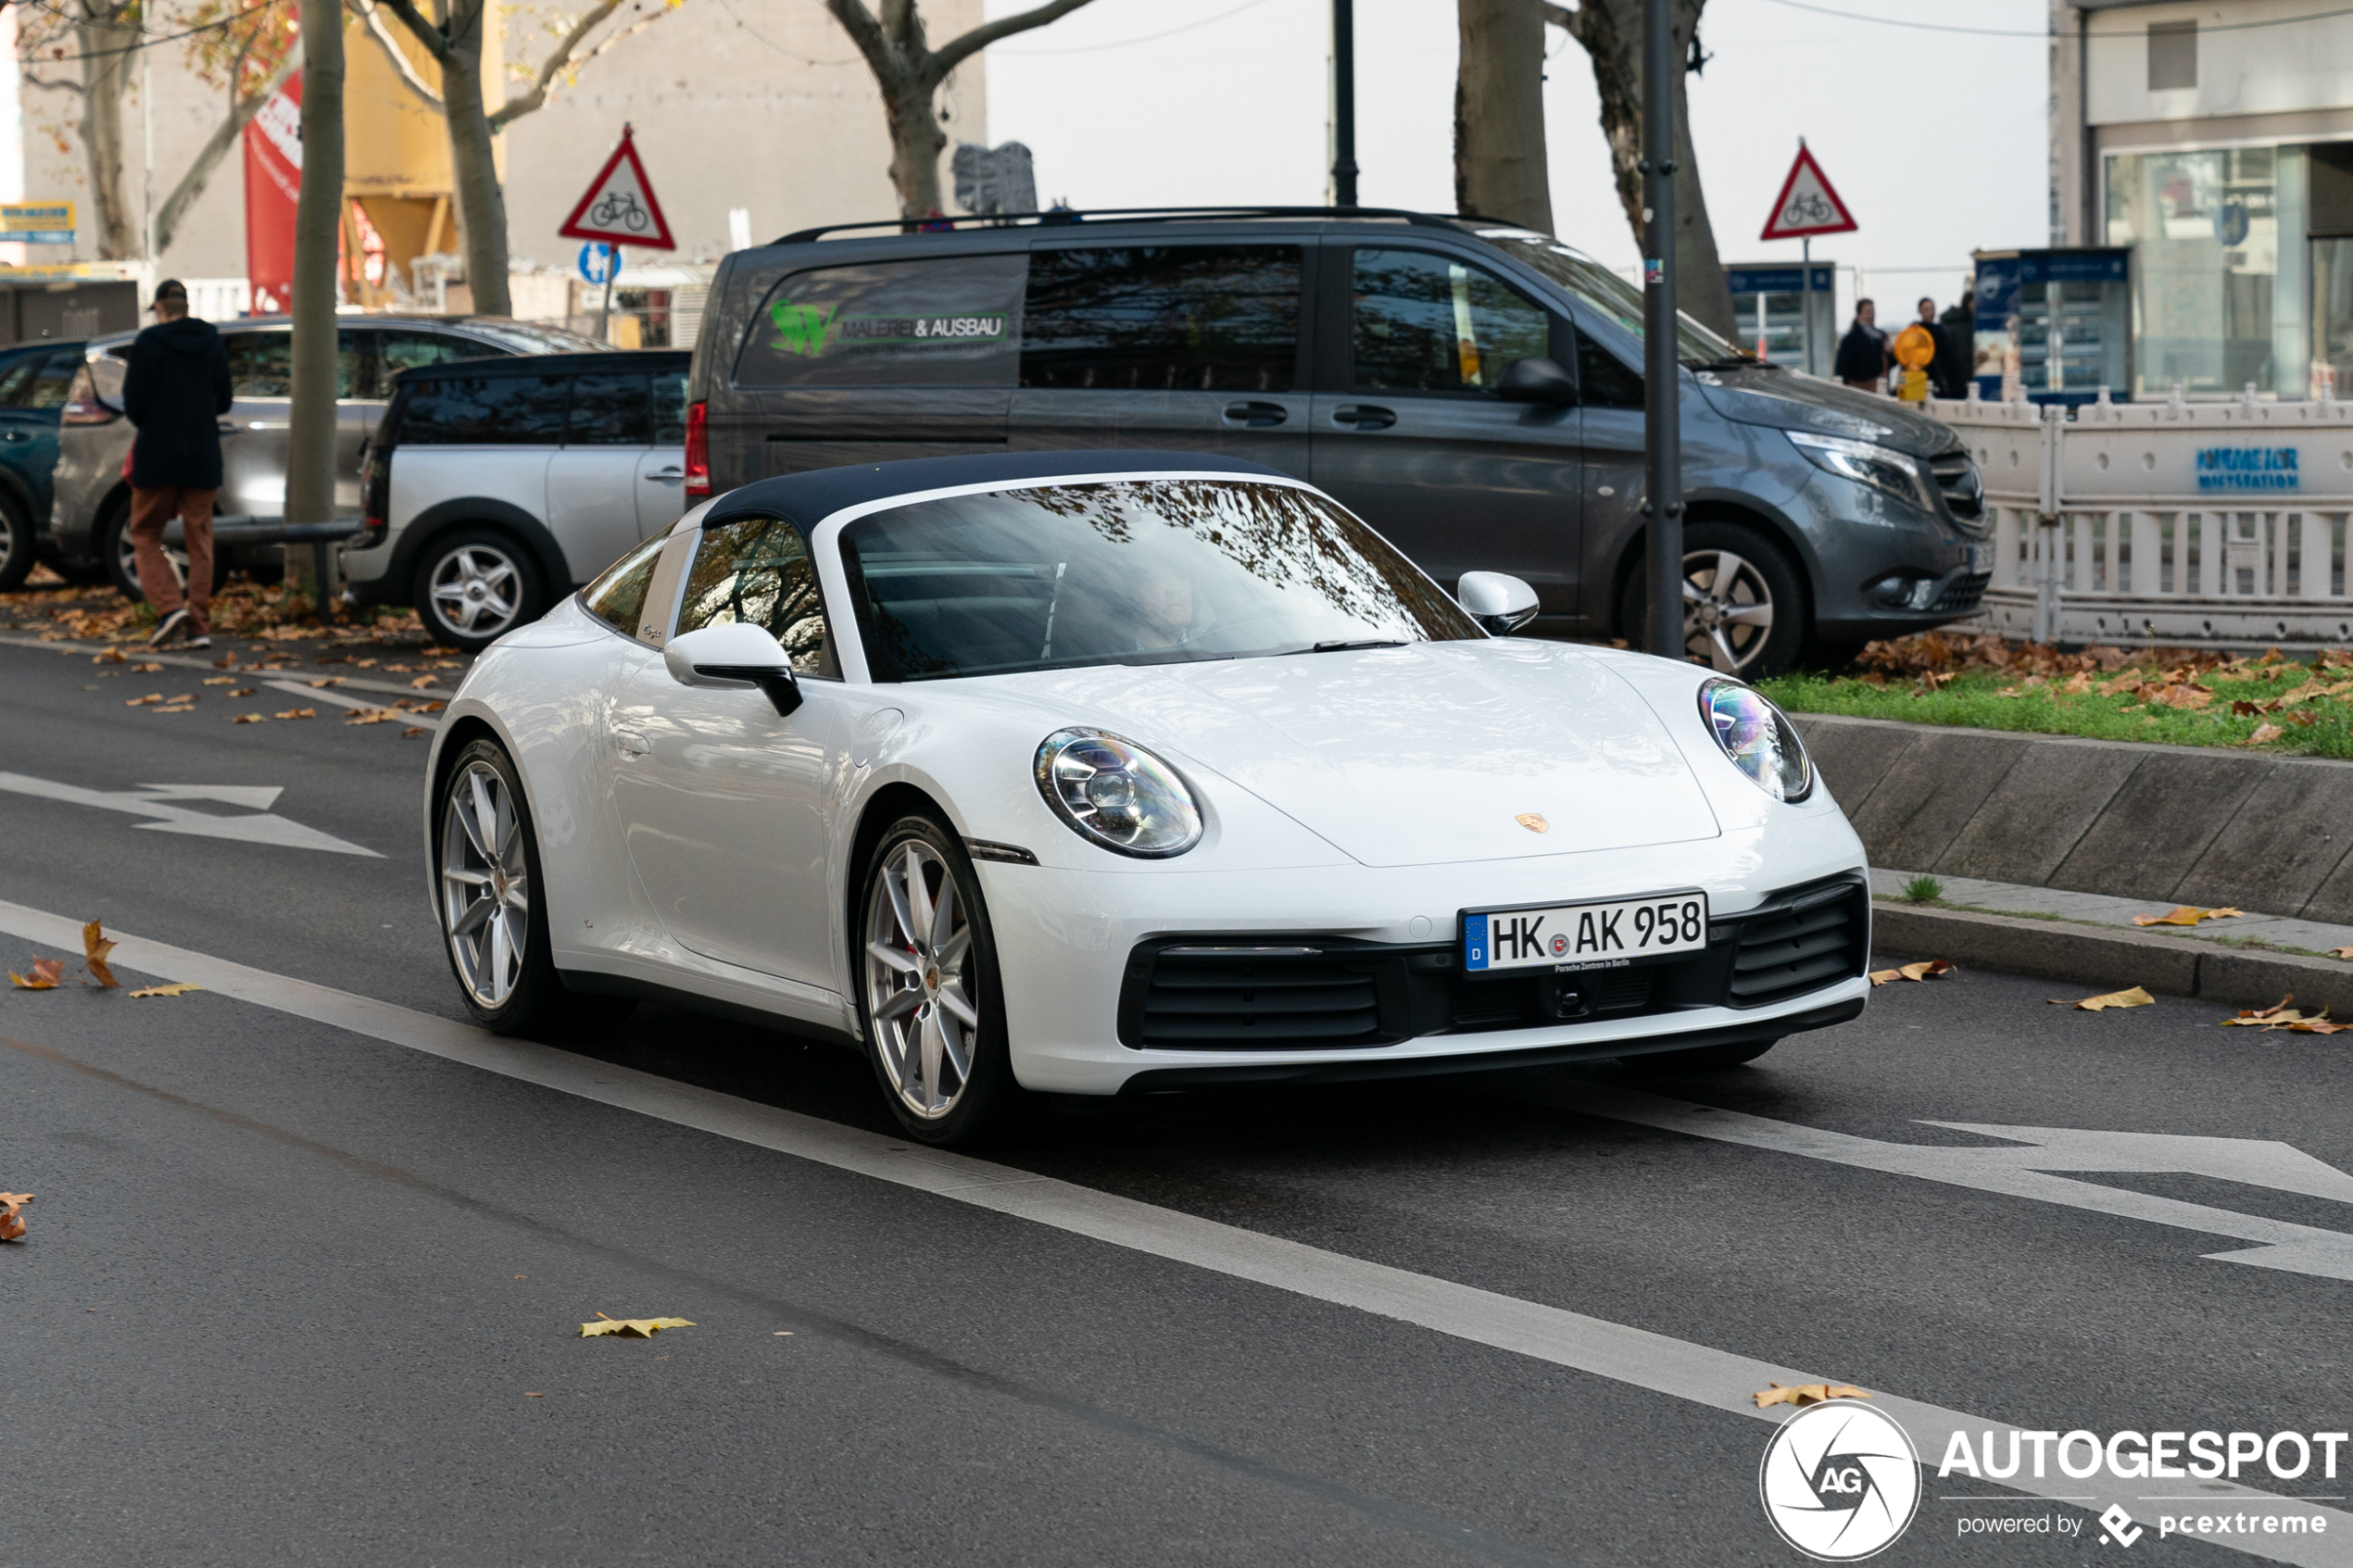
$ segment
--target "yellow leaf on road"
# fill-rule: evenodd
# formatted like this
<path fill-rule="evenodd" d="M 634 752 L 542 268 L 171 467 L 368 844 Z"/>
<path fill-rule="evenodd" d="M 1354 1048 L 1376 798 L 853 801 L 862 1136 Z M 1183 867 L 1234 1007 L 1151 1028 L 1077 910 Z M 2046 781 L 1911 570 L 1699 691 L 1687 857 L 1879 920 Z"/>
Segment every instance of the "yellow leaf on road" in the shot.
<path fill-rule="evenodd" d="M 1784 1386 L 1776 1382 L 1753 1395 L 1756 1407 L 1760 1409 L 1781 1403 L 1802 1406 L 1840 1399 L 1868 1399 L 1872 1397 L 1866 1391 L 1853 1386 L 1819 1384 Z"/>
<path fill-rule="evenodd" d="M 249 712 L 233 716 L 232 722 L 236 723 L 258 723 L 267 721 L 265 715 L 258 712 Z"/>
<path fill-rule="evenodd" d="M 163 702 L 163 694 L 155 693 L 137 698 L 125 700 L 123 705 L 134 707 Z"/>
<path fill-rule="evenodd" d="M 281 720 L 292 720 L 316 717 L 316 709 L 305 708 L 276 711 L 274 718 Z"/>
<path fill-rule="evenodd" d="M 678 1318 L 656 1318 L 635 1320 L 612 1320 L 599 1313 L 600 1321 L 582 1323 L 581 1337 L 610 1336 L 649 1338 L 661 1330 L 685 1326 L 696 1326 L 690 1321 Z"/>
<path fill-rule="evenodd" d="M 102 988 L 117 988 L 120 984 L 107 966 L 107 958 L 117 943 L 103 936 L 101 922 L 94 920 L 83 925 L 82 933 L 85 953 L 85 966 Z"/>
<path fill-rule="evenodd" d="M 174 997 L 204 989 L 201 985 L 188 983 L 171 983 L 136 990 L 129 991 L 128 996 L 132 998 L 163 997 Z"/>
<path fill-rule="evenodd" d="M 2095 1011 L 2153 1005 L 2155 999 L 2142 987 L 2136 985 L 2128 989 L 2090 997 L 2071 1003 L 2060 998 L 2050 999 L 2051 1005 L 2069 1006 L 2075 1010 Z"/>
<path fill-rule="evenodd" d="M 338 676 L 309 680 L 307 684 L 314 688 L 326 688 L 342 685 L 348 678 Z"/>
<path fill-rule="evenodd" d="M 201 683 L 206 685 L 219 685 L 234 684 L 236 677 L 224 675 L 206 678 Z"/>
<path fill-rule="evenodd" d="M 26 1235 L 26 1228 L 19 1214 L 24 1204 L 33 1200 L 35 1194 L 0 1192 L 0 1242 L 15 1241 Z"/>
<path fill-rule="evenodd" d="M 437 676 L 429 673 L 417 677 L 407 684 L 413 689 L 421 689 L 434 685 L 437 680 Z"/>
<path fill-rule="evenodd" d="M 2243 917 L 2243 911 L 2235 908 L 2205 909 L 2194 906 L 2178 907 L 2163 915 L 2133 916 L 2133 922 L 2137 926 L 2168 925 L 2194 928 L 2203 921 Z"/>
<path fill-rule="evenodd" d="M 36 959 L 31 961 L 32 976 L 28 978 L 10 971 L 9 976 L 15 987 L 26 989 L 44 989 L 57 988 L 61 982 L 63 959 Z"/>
<path fill-rule="evenodd" d="M 1920 982 L 1954 972 L 1956 966 L 1947 960 L 1934 960 L 1919 961 L 1886 970 L 1871 972 L 1869 978 L 1875 986 L 1901 979 Z"/>

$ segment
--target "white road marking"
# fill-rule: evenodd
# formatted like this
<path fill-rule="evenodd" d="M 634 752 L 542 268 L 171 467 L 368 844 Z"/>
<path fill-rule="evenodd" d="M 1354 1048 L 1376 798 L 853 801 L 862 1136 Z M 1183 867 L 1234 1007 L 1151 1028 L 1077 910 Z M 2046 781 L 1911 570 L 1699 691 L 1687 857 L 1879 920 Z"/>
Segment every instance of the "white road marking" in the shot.
<path fill-rule="evenodd" d="M 2300 1150 L 2276 1141 L 1945 1123 L 1924 1123 L 2016 1141 L 2017 1148 L 1957 1148 L 1899 1144 L 1798 1125 L 1605 1085 L 1581 1084 L 1529 1090 L 1521 1097 L 1534 1103 L 1810 1159 L 1894 1173 L 2259 1243 L 2252 1249 L 2203 1255 L 2209 1259 L 2353 1281 L 2353 1235 L 2067 1178 L 2051 1172 L 2191 1173 L 2353 1204 L 2353 1177 Z"/>
<path fill-rule="evenodd" d="M 1758 1411 L 1748 1396 L 1775 1381 L 1786 1386 L 1831 1379 L 1596 1318 L 1327 1251 L 948 1151 L 934 1150 L 474 1028 L 394 1005 L 116 932 L 115 968 L 199 985 L 220 995 L 593 1101 L 1315 1300 L 1336 1304 L 1763 1422 L 1777 1423 L 1793 1413 L 1785 1405 Z M 2353 1515 L 2227 1481 L 2194 1482 L 2198 1499 L 2326 1516 L 2326 1535 L 2202 1537 L 2211 1544 L 2272 1561 L 2326 1568 L 2353 1566 Z M 2006 1437 L 2020 1428 L 1874 1389 L 1874 1406 L 1899 1420 L 1924 1455 L 1943 1455 L 1956 1431 Z M 2144 1501 L 2103 1478 L 2088 1482 L 2057 1474 L 1982 1483 L 2095 1512 Z M 82 936 L 78 921 L 0 900 L 0 932 L 71 951 Z"/>
<path fill-rule="evenodd" d="M 390 707 L 388 703 L 371 702 L 328 688 L 313 688 L 306 684 L 289 681 L 267 681 L 263 683 L 279 691 L 308 699 L 313 699 L 356 710 L 366 710 Z M 401 716 L 410 723 L 437 731 L 441 721 L 438 718 L 401 710 Z"/>
<path fill-rule="evenodd" d="M 127 661 L 161 663 L 169 667 L 200 671 L 230 671 L 240 675 L 265 674 L 264 666 L 227 664 L 199 657 L 174 656 L 167 652 L 139 648 L 135 643 L 114 645 L 65 640 L 44 640 L 37 636 L 0 633 L 0 646 L 10 646 L 86 656 L 103 655 L 110 646 L 121 646 Z M 357 690 L 371 690 L 396 696 L 420 696 L 418 688 L 376 679 L 371 675 L 344 676 L 345 686 Z M 264 655 L 268 658 L 300 658 L 296 655 Z M 447 697 L 446 691 L 427 694 Z"/>
<path fill-rule="evenodd" d="M 140 793 L 98 791 L 12 772 L 0 772 L 0 790 L 155 819 L 139 824 L 141 829 L 382 859 L 380 853 L 271 813 L 239 816 L 218 816 L 171 803 L 174 799 L 220 798 L 241 786 L 145 785 Z M 259 791 L 274 799 L 276 789 Z"/>
<path fill-rule="evenodd" d="M 268 811 L 284 787 L 143 784 L 138 786 L 151 800 L 161 801 L 193 799 L 211 800 L 257 811 Z"/>

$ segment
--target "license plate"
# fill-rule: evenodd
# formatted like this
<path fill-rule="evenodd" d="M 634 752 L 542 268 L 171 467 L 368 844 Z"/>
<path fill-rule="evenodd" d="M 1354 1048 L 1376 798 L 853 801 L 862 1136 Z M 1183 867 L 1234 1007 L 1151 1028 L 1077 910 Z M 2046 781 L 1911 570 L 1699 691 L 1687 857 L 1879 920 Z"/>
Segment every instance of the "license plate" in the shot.
<path fill-rule="evenodd" d="M 1969 546 L 1969 556 L 1968 570 L 1971 574 L 1990 574 L 1994 568 L 1994 546 L 1989 543 L 1976 543 Z"/>
<path fill-rule="evenodd" d="M 1684 954 L 1705 948 L 1707 941 L 1708 907 L 1705 894 L 1692 891 L 1616 902 L 1571 904 L 1466 913 L 1462 917 L 1463 963 L 1466 972 L 1478 973 L 1538 968 L 1571 971 L 1609 967 Z"/>

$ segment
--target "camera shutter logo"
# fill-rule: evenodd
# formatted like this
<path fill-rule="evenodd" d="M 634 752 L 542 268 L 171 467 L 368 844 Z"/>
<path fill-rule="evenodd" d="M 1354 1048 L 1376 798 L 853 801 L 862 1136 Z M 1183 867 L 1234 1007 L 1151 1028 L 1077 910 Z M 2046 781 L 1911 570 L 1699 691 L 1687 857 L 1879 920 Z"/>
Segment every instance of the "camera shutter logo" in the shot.
<path fill-rule="evenodd" d="M 1859 1402 L 1839 1399 L 1807 1407 L 1780 1425 L 1768 1445 L 1758 1480 L 1766 1515 L 1782 1538 L 1804 1554 L 1823 1562 L 1854 1562 L 1873 1556 L 1901 1537 L 1916 1513 L 1921 1493 L 1918 1455 L 1906 1434 L 1891 1417 Z"/>

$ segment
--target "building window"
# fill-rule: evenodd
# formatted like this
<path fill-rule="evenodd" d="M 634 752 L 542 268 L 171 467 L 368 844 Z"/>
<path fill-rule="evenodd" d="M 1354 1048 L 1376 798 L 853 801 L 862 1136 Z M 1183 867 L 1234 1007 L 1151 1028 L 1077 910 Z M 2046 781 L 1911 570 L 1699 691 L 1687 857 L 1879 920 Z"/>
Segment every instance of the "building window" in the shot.
<path fill-rule="evenodd" d="M 2133 246 L 2134 395 L 2162 395 L 2179 383 L 2191 394 L 2236 394 L 2251 383 L 2259 393 L 2297 400 L 2308 395 L 2307 151 L 2298 145 L 2112 156 L 2107 161 L 2107 244 Z"/>
<path fill-rule="evenodd" d="M 2147 30 L 2147 89 L 2150 93 L 2197 87 L 2196 57 L 2196 19 L 2150 23 Z"/>

